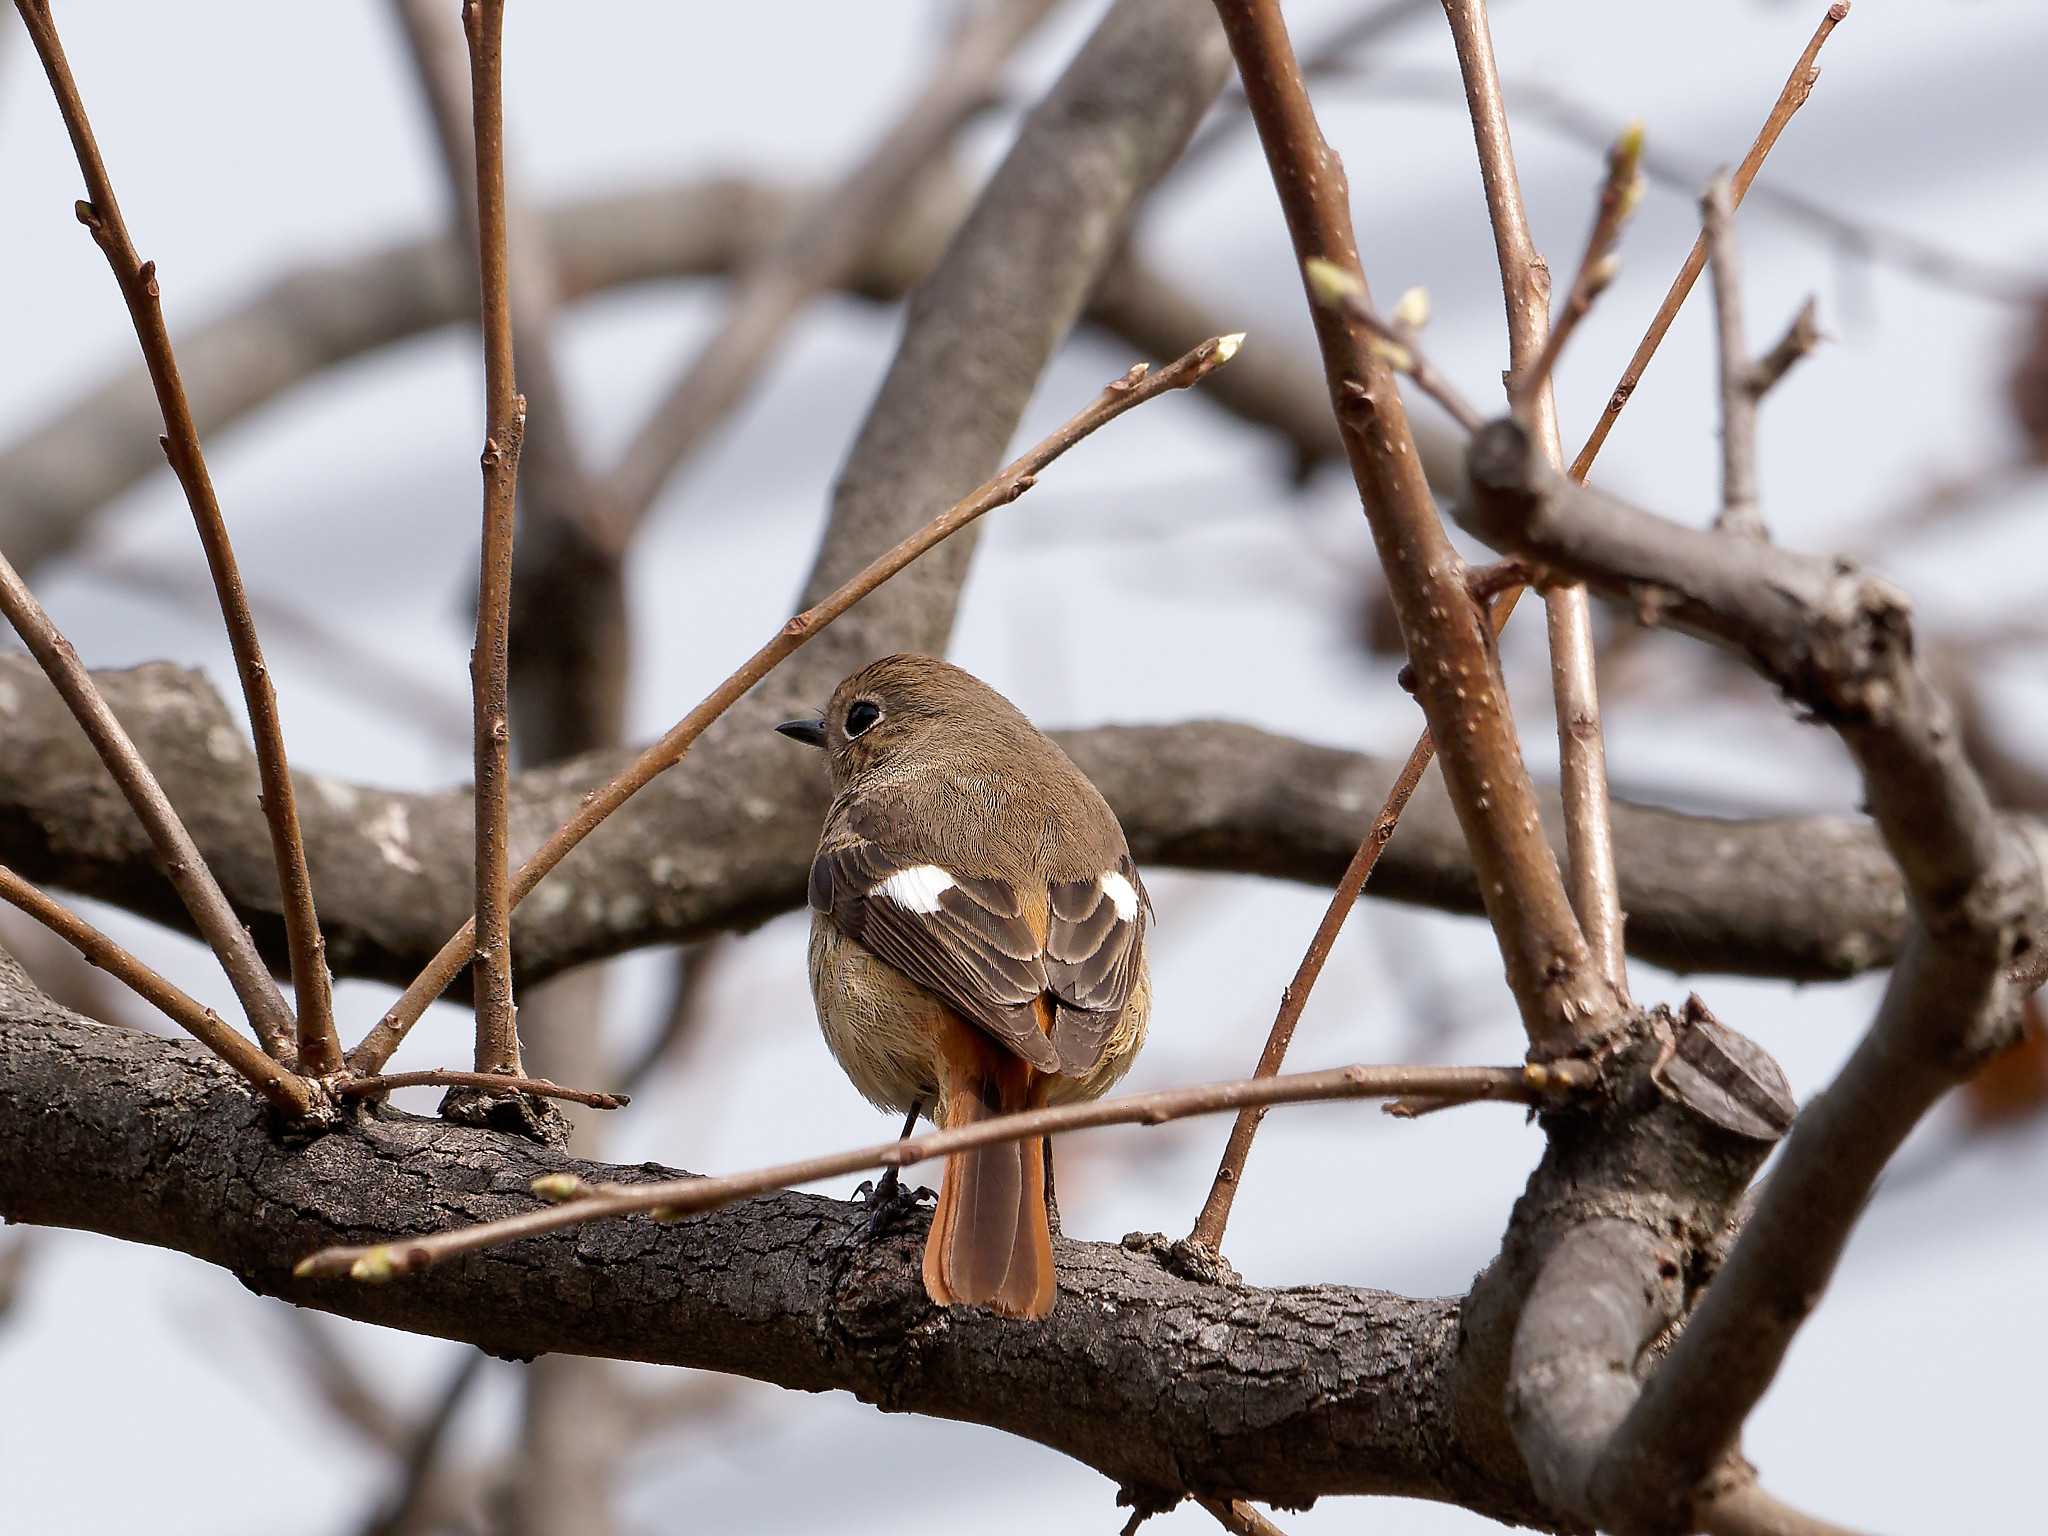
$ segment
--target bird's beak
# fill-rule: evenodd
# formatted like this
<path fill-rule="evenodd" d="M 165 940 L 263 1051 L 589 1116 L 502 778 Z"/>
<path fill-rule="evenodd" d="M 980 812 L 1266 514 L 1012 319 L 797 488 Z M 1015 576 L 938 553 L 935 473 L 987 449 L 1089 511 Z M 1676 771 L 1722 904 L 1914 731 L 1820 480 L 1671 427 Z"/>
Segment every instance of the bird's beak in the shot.
<path fill-rule="evenodd" d="M 822 748 L 825 744 L 825 722 L 821 719 L 794 719 L 775 726 L 776 731 L 794 740 L 813 747 Z"/>

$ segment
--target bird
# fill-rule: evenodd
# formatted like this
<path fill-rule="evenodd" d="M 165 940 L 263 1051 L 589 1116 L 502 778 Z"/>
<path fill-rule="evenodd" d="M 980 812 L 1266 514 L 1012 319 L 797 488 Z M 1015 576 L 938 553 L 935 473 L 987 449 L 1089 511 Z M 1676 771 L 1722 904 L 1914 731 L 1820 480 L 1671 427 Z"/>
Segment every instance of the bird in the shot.
<path fill-rule="evenodd" d="M 1098 1098 L 1125 1074 L 1146 1037 L 1151 997 L 1145 942 L 1152 906 L 1115 814 L 1081 770 L 1002 695 L 963 669 L 931 656 L 904 652 L 876 660 L 842 681 L 818 717 L 786 721 L 775 729 L 826 754 L 834 790 L 808 877 L 810 983 L 824 1040 L 855 1088 L 878 1107 L 907 1115 L 906 1136 L 923 1110 L 946 1130 L 1025 1109 Z M 1048 1316 L 1057 1298 L 1048 1201 L 1051 1160 L 1042 1137 L 949 1154 L 923 1257 L 923 1285 L 935 1304 L 980 1306 L 1017 1319 Z"/>

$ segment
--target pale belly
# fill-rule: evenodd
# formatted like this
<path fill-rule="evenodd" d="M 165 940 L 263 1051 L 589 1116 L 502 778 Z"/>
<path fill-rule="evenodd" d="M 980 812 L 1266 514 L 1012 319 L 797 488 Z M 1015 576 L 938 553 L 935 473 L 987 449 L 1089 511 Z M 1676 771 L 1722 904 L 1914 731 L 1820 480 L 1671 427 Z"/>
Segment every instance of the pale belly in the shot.
<path fill-rule="evenodd" d="M 903 1114 L 917 1101 L 936 1119 L 940 1078 L 932 1053 L 945 1005 L 843 935 L 823 914 L 813 913 L 809 952 L 810 980 L 822 1033 L 837 1062 L 859 1092 L 878 1107 Z M 1151 1000 L 1148 974 L 1143 968 L 1096 1069 L 1082 1078 L 1055 1077 L 1043 1091 L 1046 1104 L 1091 1100 L 1104 1094 L 1126 1073 L 1145 1037 Z"/>

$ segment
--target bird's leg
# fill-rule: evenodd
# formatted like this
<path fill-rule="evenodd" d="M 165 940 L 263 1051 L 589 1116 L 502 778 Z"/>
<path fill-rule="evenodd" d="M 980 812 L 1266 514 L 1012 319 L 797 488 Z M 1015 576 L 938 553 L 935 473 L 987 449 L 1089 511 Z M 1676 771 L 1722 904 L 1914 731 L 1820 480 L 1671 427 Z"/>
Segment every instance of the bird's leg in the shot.
<path fill-rule="evenodd" d="M 928 1198 L 936 1200 L 935 1192 L 923 1187 L 904 1192 L 896 1167 L 886 1169 L 880 1181 L 865 1181 L 855 1190 L 855 1198 L 868 1206 L 868 1213 L 855 1233 L 858 1238 L 867 1238 L 878 1234 L 899 1211 L 913 1209 Z M 914 1132 L 923 1108 L 922 1101 L 913 1101 L 898 1140 L 908 1139 Z"/>
<path fill-rule="evenodd" d="M 887 1204 L 897 1198 L 900 1186 L 898 1169 L 892 1166 L 885 1171 L 879 1182 L 864 1182 L 861 1188 L 869 1202 L 875 1204 Z M 921 1101 L 913 1101 L 899 1136 L 899 1141 L 908 1139 L 914 1132 L 923 1107 Z"/>
<path fill-rule="evenodd" d="M 1052 1149 L 1053 1139 L 1049 1136 L 1043 1139 L 1044 1183 L 1049 1229 L 1054 1236 L 1061 1236 L 1061 1222 L 1055 1187 Z"/>

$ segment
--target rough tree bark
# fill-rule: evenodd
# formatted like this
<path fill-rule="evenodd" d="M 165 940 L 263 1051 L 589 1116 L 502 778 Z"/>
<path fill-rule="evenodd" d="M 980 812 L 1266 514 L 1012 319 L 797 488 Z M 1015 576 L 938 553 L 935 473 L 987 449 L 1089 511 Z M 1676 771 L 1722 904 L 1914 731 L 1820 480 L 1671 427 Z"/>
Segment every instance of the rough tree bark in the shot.
<path fill-rule="evenodd" d="M 804 876 L 823 809 L 824 786 L 788 769 L 779 738 L 762 730 L 709 733 L 684 764 L 658 780 L 557 870 L 514 915 L 518 974 L 534 981 L 585 960 L 754 924 L 802 904 Z M 1617 803 L 1616 826 L 1630 952 L 1683 972 L 1728 972 L 1808 980 L 1841 978 L 1891 963 L 1906 928 L 1899 872 L 1865 817 L 1849 814 L 1727 819 Z M 1118 811 L 1140 862 L 1334 884 L 1399 764 L 1220 721 L 1056 732 Z M 332 966 L 340 974 L 407 981 L 466 913 L 468 792 L 402 792 L 301 774 L 301 809 Z M 28 878 L 112 902 L 169 925 L 185 921 L 124 804 L 32 664 L 0 656 L 0 859 Z M 94 677 L 162 782 L 264 953 L 282 957 L 282 934 L 248 748 L 217 694 L 196 671 L 157 663 Z M 1374 877 L 1374 895 L 1478 912 L 1477 888 L 1455 819 L 1434 778 L 1420 788 Z M 528 852 L 624 761 L 625 754 L 599 754 L 513 776 L 514 856 Z M 1554 790 L 1540 804 L 1553 845 L 1562 849 L 1562 821 Z"/>
<path fill-rule="evenodd" d="M 630 1182 L 670 1170 L 592 1165 L 509 1135 L 389 1113 L 304 1147 L 281 1141 L 236 1078 L 198 1050 L 81 1019 L 43 998 L 9 957 L 0 954 L 0 1216 L 170 1247 L 231 1270 L 254 1290 L 380 1324 L 457 1339 L 514 1359 L 555 1352 L 715 1368 L 810 1391 L 847 1390 L 883 1408 L 985 1423 L 1066 1451 L 1148 1500 L 1201 1490 L 1295 1505 L 1329 1493 L 1386 1493 L 1456 1501 L 1509 1521 L 1542 1520 L 1527 1487 L 1479 1471 L 1455 1432 L 1448 1381 L 1458 1334 L 1458 1303 L 1340 1287 L 1230 1288 L 1174 1277 L 1143 1249 L 1060 1241 L 1061 1305 L 1027 1341 L 1003 1318 L 933 1308 L 918 1281 L 916 1226 L 869 1246 L 850 1242 L 861 1208 L 804 1193 L 759 1200 L 671 1226 L 635 1218 L 489 1252 L 387 1287 L 291 1281 L 291 1264 L 316 1247 L 500 1215 L 533 1205 L 528 1181 L 553 1170 Z"/>

